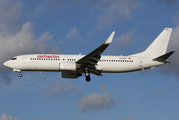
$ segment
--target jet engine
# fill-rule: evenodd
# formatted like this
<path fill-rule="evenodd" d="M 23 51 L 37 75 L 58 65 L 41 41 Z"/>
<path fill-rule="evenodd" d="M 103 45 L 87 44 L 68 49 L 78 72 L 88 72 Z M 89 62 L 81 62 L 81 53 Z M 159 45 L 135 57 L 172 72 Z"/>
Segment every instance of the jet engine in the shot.
<path fill-rule="evenodd" d="M 62 78 L 77 78 L 83 75 L 81 74 L 83 73 L 79 73 L 67 72 L 62 72 Z"/>
<path fill-rule="evenodd" d="M 76 63 L 60 63 L 59 68 L 60 66 L 60 70 L 74 71 L 76 70 Z"/>

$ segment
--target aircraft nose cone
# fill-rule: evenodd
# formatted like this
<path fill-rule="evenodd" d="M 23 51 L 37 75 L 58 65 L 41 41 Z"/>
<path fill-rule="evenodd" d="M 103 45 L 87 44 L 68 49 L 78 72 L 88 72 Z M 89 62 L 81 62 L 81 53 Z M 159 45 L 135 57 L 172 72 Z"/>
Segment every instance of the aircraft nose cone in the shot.
<path fill-rule="evenodd" d="M 8 61 L 7 61 L 2 64 L 7 67 L 8 67 Z"/>

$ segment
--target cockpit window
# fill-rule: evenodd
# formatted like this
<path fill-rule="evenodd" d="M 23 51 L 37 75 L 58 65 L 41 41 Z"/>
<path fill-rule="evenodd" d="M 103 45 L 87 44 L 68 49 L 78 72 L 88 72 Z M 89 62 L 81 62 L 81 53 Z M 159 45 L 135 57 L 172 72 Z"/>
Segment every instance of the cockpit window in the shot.
<path fill-rule="evenodd" d="M 18 58 L 12 58 L 12 60 L 16 60 Z"/>

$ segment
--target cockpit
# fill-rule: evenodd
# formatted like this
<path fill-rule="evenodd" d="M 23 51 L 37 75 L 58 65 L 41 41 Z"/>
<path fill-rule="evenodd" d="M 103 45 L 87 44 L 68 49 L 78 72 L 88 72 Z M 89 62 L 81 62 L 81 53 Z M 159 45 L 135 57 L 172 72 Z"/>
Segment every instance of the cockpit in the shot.
<path fill-rule="evenodd" d="M 13 58 L 10 60 L 16 60 L 18 58 Z"/>

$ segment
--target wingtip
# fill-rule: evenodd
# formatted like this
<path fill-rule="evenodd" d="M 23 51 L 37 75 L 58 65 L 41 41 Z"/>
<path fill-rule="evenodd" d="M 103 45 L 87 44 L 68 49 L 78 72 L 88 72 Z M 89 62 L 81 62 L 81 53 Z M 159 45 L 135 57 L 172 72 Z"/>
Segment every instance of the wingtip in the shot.
<path fill-rule="evenodd" d="M 105 44 L 110 44 L 112 42 L 115 32 L 114 30 L 106 41 Z"/>
<path fill-rule="evenodd" d="M 172 30 L 172 28 L 168 27 L 166 27 L 165 30 Z"/>

